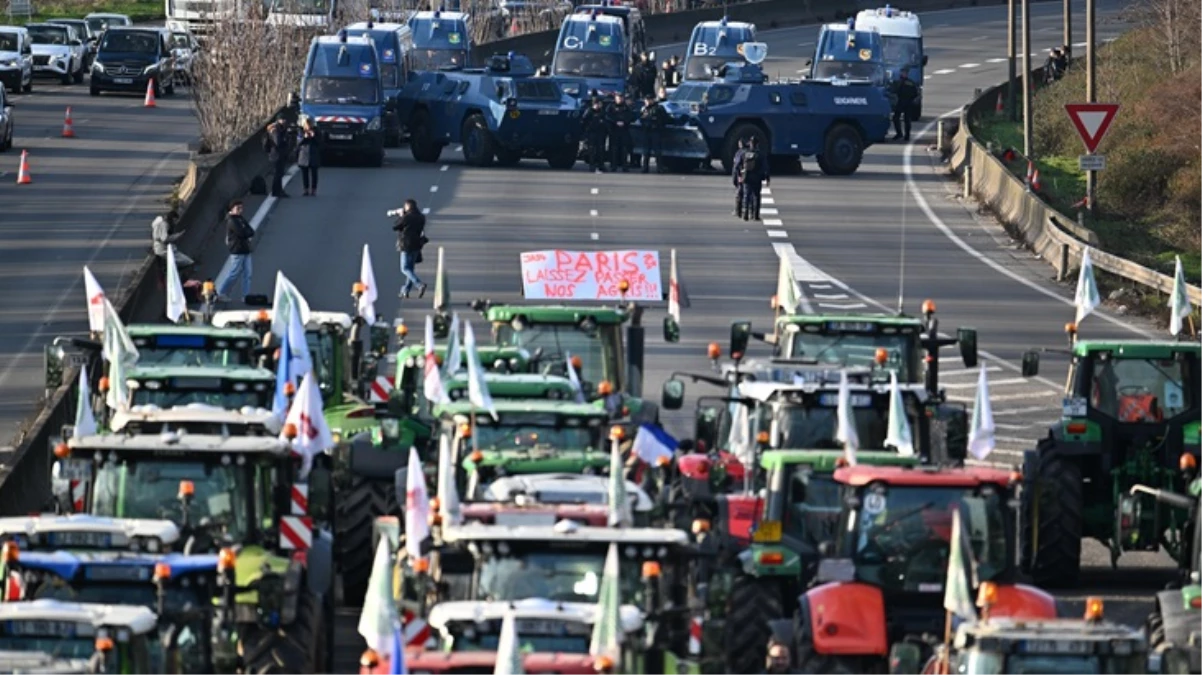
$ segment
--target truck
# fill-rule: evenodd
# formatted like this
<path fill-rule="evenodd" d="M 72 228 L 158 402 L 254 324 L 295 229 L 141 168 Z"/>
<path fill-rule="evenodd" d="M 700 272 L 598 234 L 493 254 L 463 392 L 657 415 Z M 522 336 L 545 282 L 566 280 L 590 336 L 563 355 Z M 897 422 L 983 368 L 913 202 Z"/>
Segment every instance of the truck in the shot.
<path fill-rule="evenodd" d="M 626 93 L 628 74 L 633 55 L 623 20 L 595 9 L 587 13 L 570 14 L 562 23 L 555 47 L 551 70 L 553 76 L 583 79 L 586 90 L 604 97 Z M 581 92 L 580 98 L 584 98 L 585 92 Z"/>
<path fill-rule="evenodd" d="M 728 63 L 737 63 L 744 62 L 742 44 L 756 42 L 756 28 L 754 24 L 743 22 L 731 22 L 724 16 L 720 21 L 706 21 L 698 23 L 693 29 L 682 66 L 682 81 L 711 81 L 715 79 L 717 71 Z"/>
<path fill-rule="evenodd" d="M 857 82 L 868 83 L 877 87 L 883 87 L 889 82 L 883 59 L 882 38 L 875 28 L 861 28 L 853 17 L 846 24 L 838 23 L 825 24 L 820 29 L 813 58 L 807 61 L 806 66 L 810 68 L 809 79 L 818 81 Z"/>
<path fill-rule="evenodd" d="M 470 17 L 464 12 L 438 10 L 432 11 L 419 11 L 412 14 L 407 22 L 415 42 L 410 69 L 417 72 L 458 70 L 473 65 Z"/>
<path fill-rule="evenodd" d="M 300 113 L 313 121 L 321 138 L 323 155 L 355 155 L 378 167 L 383 165 L 385 156 L 383 119 L 385 112 L 385 98 L 380 59 L 372 39 L 366 35 L 351 37 L 343 30 L 334 36 L 319 36 L 312 39 L 303 75 Z M 302 2 L 308 0 L 286 0 Z"/>
<path fill-rule="evenodd" d="M 292 29 L 326 31 L 336 26 L 340 17 L 339 0 L 270 0 L 266 21 L 268 25 L 284 27 Z"/>
<path fill-rule="evenodd" d="M 897 81 L 901 68 L 908 68 L 908 76 L 919 88 L 919 96 L 915 103 L 914 120 L 921 119 L 924 70 L 928 63 L 929 56 L 925 53 L 921 21 L 914 12 L 897 9 L 887 6 L 873 10 L 862 10 L 855 16 L 855 25 L 861 30 L 875 30 L 880 36 L 883 62 L 888 80 Z"/>
<path fill-rule="evenodd" d="M 404 126 L 397 111 L 398 98 L 402 88 L 408 80 L 411 53 L 413 49 L 412 31 L 407 25 L 369 21 L 352 24 L 344 29 L 349 37 L 366 36 L 374 41 L 380 60 L 380 71 L 385 100 L 384 122 L 385 134 L 385 145 L 391 147 L 399 147 L 404 136 Z"/>
<path fill-rule="evenodd" d="M 210 37 L 216 24 L 246 18 L 251 8 L 251 3 L 241 0 L 164 0 L 165 15 L 168 25 L 175 24 L 181 25 L 194 35 L 203 43 Z"/>

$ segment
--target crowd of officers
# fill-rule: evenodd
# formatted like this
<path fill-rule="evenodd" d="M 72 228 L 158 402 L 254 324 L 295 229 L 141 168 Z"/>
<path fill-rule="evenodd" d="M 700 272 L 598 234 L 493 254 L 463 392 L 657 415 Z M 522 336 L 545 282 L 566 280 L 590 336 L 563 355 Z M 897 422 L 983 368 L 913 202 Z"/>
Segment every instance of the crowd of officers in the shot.
<path fill-rule="evenodd" d="M 662 132 L 671 119 L 663 105 L 667 88 L 678 86 L 680 81 L 677 56 L 664 61 L 662 72 L 645 51 L 630 67 L 627 90 L 644 103 L 637 111 L 624 93 L 615 93 L 609 101 L 594 92 L 583 120 L 587 159 L 590 169 L 599 173 L 607 170 L 626 172 L 631 168 L 638 168 L 633 154 L 634 126 L 637 121 L 645 151 L 641 157 L 642 173 L 649 173 L 652 157 L 658 172 L 663 173 L 662 156 Z"/>

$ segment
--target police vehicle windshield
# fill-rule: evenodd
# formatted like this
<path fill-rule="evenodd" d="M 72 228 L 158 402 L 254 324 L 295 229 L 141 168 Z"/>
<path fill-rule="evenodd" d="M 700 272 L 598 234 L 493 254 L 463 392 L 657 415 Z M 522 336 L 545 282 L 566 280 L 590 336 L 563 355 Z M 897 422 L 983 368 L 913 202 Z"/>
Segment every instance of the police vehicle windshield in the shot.
<path fill-rule="evenodd" d="M 167 519 L 177 523 L 182 521 L 182 505 L 179 497 L 180 481 L 192 481 L 194 494 L 189 505 L 189 522 L 197 523 L 206 518 L 223 529 L 235 541 L 240 541 L 248 531 L 247 501 L 256 494 L 250 474 L 245 468 L 196 462 L 159 460 L 147 457 L 132 461 L 105 462 L 96 473 L 93 515 L 122 518 Z"/>
<path fill-rule="evenodd" d="M 467 50 L 437 49 L 416 49 L 410 53 L 412 69 L 418 71 L 456 70 L 465 67 L 468 54 Z"/>
<path fill-rule="evenodd" d="M 621 54 L 609 52 L 561 51 L 555 57 L 553 72 L 557 75 L 600 78 L 624 78 L 623 58 Z"/>
<path fill-rule="evenodd" d="M 158 49 L 158 35 L 147 32 L 123 31 L 106 32 L 99 48 L 102 51 L 128 53 L 136 53 L 155 54 Z"/>
<path fill-rule="evenodd" d="M 865 80 L 880 84 L 884 82 L 884 69 L 880 64 L 860 62 L 828 60 L 818 62 L 814 67 L 814 79 L 834 79 Z"/>
<path fill-rule="evenodd" d="M 27 28 L 32 44 L 51 45 L 67 45 L 69 41 L 68 28 L 61 26 L 35 26 Z"/>
<path fill-rule="evenodd" d="M 741 63 L 745 60 L 739 54 L 733 54 L 729 56 L 692 56 L 688 59 L 684 76 L 687 80 L 711 80 L 715 78 L 718 70 L 728 63 Z"/>
<path fill-rule="evenodd" d="M 896 67 L 906 66 L 915 67 L 920 66 L 922 54 L 922 43 L 917 37 L 881 36 L 883 60 L 886 64 Z"/>
<path fill-rule="evenodd" d="M 0 32 L 0 51 L 15 52 L 18 50 L 18 38 L 16 33 L 6 32 Z"/>
<path fill-rule="evenodd" d="M 273 0 L 272 7 L 272 11 L 277 13 L 307 15 L 325 15 L 329 13 L 329 3 L 325 0 Z"/>
<path fill-rule="evenodd" d="M 378 89 L 376 81 L 372 79 L 353 77 L 310 76 L 305 83 L 304 99 L 305 103 L 324 104 L 342 104 L 373 105 L 378 103 Z"/>

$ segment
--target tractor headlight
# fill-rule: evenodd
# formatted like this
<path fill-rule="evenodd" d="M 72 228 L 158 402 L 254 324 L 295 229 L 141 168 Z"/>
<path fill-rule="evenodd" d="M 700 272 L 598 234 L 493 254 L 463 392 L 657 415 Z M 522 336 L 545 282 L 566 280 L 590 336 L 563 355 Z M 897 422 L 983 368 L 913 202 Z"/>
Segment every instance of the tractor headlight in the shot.
<path fill-rule="evenodd" d="M 377 131 L 381 129 L 381 118 L 378 116 L 373 118 L 367 125 L 366 129 L 369 131 Z"/>

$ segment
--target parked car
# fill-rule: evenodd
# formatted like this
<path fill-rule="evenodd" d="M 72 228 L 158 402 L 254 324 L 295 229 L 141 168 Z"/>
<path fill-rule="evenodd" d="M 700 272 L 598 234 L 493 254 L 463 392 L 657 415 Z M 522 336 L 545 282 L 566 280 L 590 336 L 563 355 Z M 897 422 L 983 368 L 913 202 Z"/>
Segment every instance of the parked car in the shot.
<path fill-rule="evenodd" d="M 83 19 L 50 19 L 45 22 L 47 23 L 72 26 L 75 30 L 77 34 L 84 42 L 86 48 L 85 53 L 86 55 L 84 68 L 85 72 L 90 69 L 92 61 L 94 61 L 99 31 L 92 31 L 87 21 Z"/>
<path fill-rule="evenodd" d="M 106 30 L 111 27 L 126 27 L 133 26 L 133 23 L 129 16 L 121 14 L 103 13 L 91 13 L 83 18 L 87 23 L 90 31 L 99 39 L 100 35 Z"/>
<path fill-rule="evenodd" d="M 186 29 L 176 27 L 171 30 L 170 44 L 175 61 L 174 71 L 176 76 L 175 82 L 187 85 L 191 85 L 191 71 L 193 62 L 197 52 L 200 48 L 199 43 L 193 34 Z"/>
<path fill-rule="evenodd" d="M 8 94 L 3 87 L 0 87 L 0 151 L 6 151 L 12 147 L 14 130 L 12 111 L 13 108 L 12 103 L 8 98 Z"/>
<path fill-rule="evenodd" d="M 35 75 L 52 76 L 59 77 L 64 85 L 82 82 L 85 74 L 84 63 L 86 56 L 86 49 L 82 40 L 71 26 L 45 23 L 26 24 L 31 39 Z"/>
<path fill-rule="evenodd" d="M 33 57 L 32 44 L 27 30 L 22 27 L 0 26 L 0 89 L 6 87 L 13 92 L 22 91 L 26 93 L 32 91 L 33 77 Z"/>
<path fill-rule="evenodd" d="M 170 35 L 166 29 L 149 27 L 108 28 L 100 39 L 96 60 L 92 66 L 90 94 L 97 97 L 102 91 L 112 91 L 138 93 L 145 92 L 149 82 L 153 80 L 155 96 L 170 95 L 175 93 L 175 61 L 169 41 Z"/>

